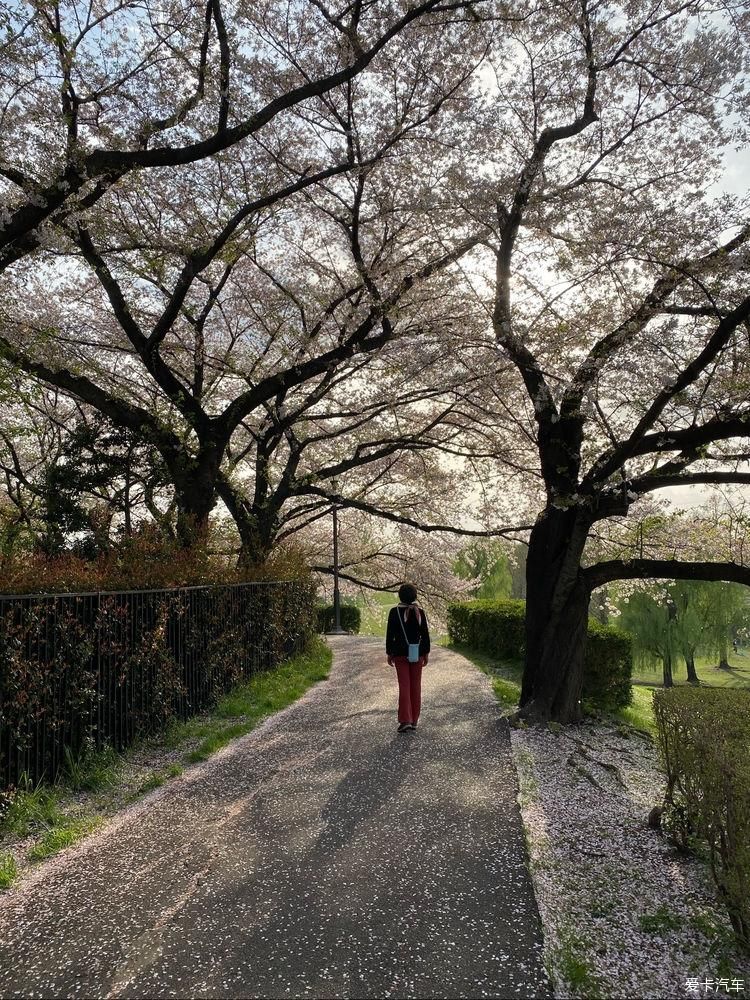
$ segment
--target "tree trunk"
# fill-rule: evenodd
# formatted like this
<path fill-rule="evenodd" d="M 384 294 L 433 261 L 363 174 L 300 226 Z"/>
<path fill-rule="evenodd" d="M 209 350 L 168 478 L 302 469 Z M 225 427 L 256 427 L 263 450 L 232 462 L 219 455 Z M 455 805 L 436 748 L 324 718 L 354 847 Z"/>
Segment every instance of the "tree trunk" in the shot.
<path fill-rule="evenodd" d="M 719 669 L 730 670 L 730 665 L 728 661 L 728 653 L 729 645 L 726 636 L 722 641 L 720 649 Z"/>
<path fill-rule="evenodd" d="M 576 507 L 561 511 L 551 507 L 543 512 L 532 530 L 527 557 L 526 654 L 519 713 L 522 718 L 542 723 L 551 720 L 561 723 L 573 722 L 581 717 L 581 693 L 590 593 L 581 576 L 580 560 L 591 522 Z"/>
<path fill-rule="evenodd" d="M 256 526 L 241 533 L 241 546 L 237 565 L 242 568 L 253 568 L 261 566 L 266 562 L 273 548 L 273 538 L 259 531 Z"/>
<path fill-rule="evenodd" d="M 132 506 L 131 502 L 132 446 L 128 451 L 125 463 L 125 474 L 123 497 L 124 527 L 124 533 L 127 538 L 132 537 Z"/>
<path fill-rule="evenodd" d="M 219 470 L 220 456 L 213 450 L 206 450 L 196 458 L 186 462 L 176 469 L 169 469 L 173 476 L 178 511 L 177 522 L 177 537 L 180 545 L 187 548 L 198 543 L 207 537 L 210 515 L 217 502 L 217 482 Z"/>
<path fill-rule="evenodd" d="M 180 498 L 178 505 L 177 524 L 176 528 L 177 540 L 182 548 L 189 548 L 206 539 L 209 526 L 209 517 L 213 504 L 209 506 L 202 502 L 191 503 L 189 499 Z"/>
<path fill-rule="evenodd" d="M 218 485 L 218 492 L 234 521 L 240 537 L 240 552 L 238 558 L 238 566 L 251 568 L 263 565 L 271 553 L 276 537 L 276 522 L 274 517 L 258 514 L 244 497 L 240 496 L 227 480 L 220 478 Z"/>
<path fill-rule="evenodd" d="M 673 686 L 672 664 L 672 659 L 671 654 L 667 653 L 663 658 L 663 685 L 665 688 L 669 688 Z"/>
<path fill-rule="evenodd" d="M 687 672 L 687 679 L 690 684 L 699 685 L 700 682 L 696 672 L 693 653 L 686 653 L 685 657 Z"/>

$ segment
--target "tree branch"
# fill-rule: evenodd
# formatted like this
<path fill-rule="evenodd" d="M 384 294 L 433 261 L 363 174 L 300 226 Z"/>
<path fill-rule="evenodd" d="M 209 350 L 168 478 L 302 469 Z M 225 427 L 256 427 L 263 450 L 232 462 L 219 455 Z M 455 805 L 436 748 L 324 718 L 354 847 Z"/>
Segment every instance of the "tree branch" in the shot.
<path fill-rule="evenodd" d="M 501 529 L 485 530 L 480 530 L 461 528 L 451 525 L 437 525 L 425 524 L 414 519 L 385 510 L 364 501 L 332 494 L 320 488 L 312 486 L 307 486 L 302 490 L 298 490 L 298 495 L 309 495 L 318 496 L 328 499 L 332 505 L 360 510 L 378 517 L 411 527 L 427 533 L 442 532 L 471 537 L 507 537 L 512 538 L 517 533 L 530 531 L 533 525 L 524 525 Z"/>
<path fill-rule="evenodd" d="M 708 472 L 684 474 L 679 473 L 662 475 L 657 470 L 655 473 L 635 478 L 625 484 L 625 488 L 639 494 L 666 487 L 707 484 L 708 485 L 731 484 L 750 484 L 750 473 L 730 472 Z"/>
<path fill-rule="evenodd" d="M 349 64 L 340 69 L 294 87 L 274 98 L 244 121 L 231 128 L 221 128 L 226 116 L 220 109 L 219 130 L 208 138 L 181 147 L 163 146 L 150 149 L 120 150 L 99 148 L 80 159 L 72 159 L 55 179 L 13 212 L 8 220 L 0 226 L 0 249 L 24 239 L 92 179 L 99 179 L 111 184 L 131 170 L 150 167 L 173 166 L 195 162 L 221 152 L 258 132 L 280 114 L 311 98 L 320 97 L 354 78 L 368 66 L 390 41 L 417 19 L 442 9 L 440 0 L 425 0 L 408 9 L 365 50 L 360 50 Z M 468 0 L 449 7 L 470 7 Z M 8 259 L 16 259 L 19 254 L 17 249 L 8 255 Z M 0 268 L 7 264 L 4 254 L 0 259 Z"/>
<path fill-rule="evenodd" d="M 750 586 L 750 568 L 733 562 L 684 562 L 677 560 L 662 560 L 639 558 L 630 560 L 610 560 L 590 566 L 582 571 L 583 580 L 591 590 L 615 580 L 626 579 L 687 579 L 734 582 Z"/>
<path fill-rule="evenodd" d="M 656 281 L 651 291 L 632 314 L 593 346 L 577 370 L 565 392 L 561 406 L 561 414 L 576 412 L 579 408 L 586 390 L 591 386 L 606 362 L 617 350 L 641 332 L 654 316 L 671 310 L 665 304 L 666 299 L 682 284 L 697 274 L 701 273 L 746 243 L 750 237 L 750 224 L 735 237 L 697 260 L 685 260 L 672 267 Z M 723 317 L 720 324 L 724 322 L 729 317 Z M 716 315 L 715 309 L 708 314 Z M 702 311 L 693 315 L 704 315 Z"/>

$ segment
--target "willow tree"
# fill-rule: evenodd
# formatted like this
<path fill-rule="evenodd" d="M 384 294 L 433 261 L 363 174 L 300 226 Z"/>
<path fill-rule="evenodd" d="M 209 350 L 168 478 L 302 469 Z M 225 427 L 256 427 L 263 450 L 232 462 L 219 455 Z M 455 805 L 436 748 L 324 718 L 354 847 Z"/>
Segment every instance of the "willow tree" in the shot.
<path fill-rule="evenodd" d="M 666 593 L 658 594 L 636 589 L 621 607 L 620 625 L 632 636 L 634 661 L 641 665 L 651 666 L 655 660 L 662 663 L 663 687 L 672 687 L 675 662 L 683 650 L 681 620 L 670 594 Z"/>
<path fill-rule="evenodd" d="M 704 646 L 707 652 L 717 655 L 719 669 L 731 670 L 729 660 L 731 647 L 736 633 L 747 626 L 750 619 L 750 590 L 741 585 L 729 583 L 716 583 L 703 587 L 699 595 L 700 609 L 705 625 Z"/>
<path fill-rule="evenodd" d="M 494 201 L 495 238 L 488 241 L 494 267 L 489 296 L 480 276 L 471 276 L 473 292 L 487 303 L 497 348 L 518 372 L 516 393 L 502 399 L 500 434 L 517 442 L 512 469 L 522 467 L 539 509 L 528 543 L 526 660 L 519 712 L 529 719 L 568 721 L 578 717 L 588 609 L 592 589 L 617 579 L 640 577 L 750 580 L 750 568 L 728 561 L 684 562 L 668 558 L 614 558 L 592 563 L 592 539 L 603 520 L 625 516 L 636 501 L 661 487 L 750 481 L 741 464 L 750 456 L 750 434 L 747 273 L 749 228 L 746 203 L 729 195 L 710 197 L 707 190 L 721 178 L 721 155 L 736 137 L 741 142 L 748 111 L 738 53 L 746 49 L 747 8 L 730 3 L 719 12 L 706 3 L 575 3 L 537 7 L 513 31 L 516 58 L 495 64 L 487 83 L 485 115 L 477 111 L 479 156 L 484 159 L 475 198 Z"/>

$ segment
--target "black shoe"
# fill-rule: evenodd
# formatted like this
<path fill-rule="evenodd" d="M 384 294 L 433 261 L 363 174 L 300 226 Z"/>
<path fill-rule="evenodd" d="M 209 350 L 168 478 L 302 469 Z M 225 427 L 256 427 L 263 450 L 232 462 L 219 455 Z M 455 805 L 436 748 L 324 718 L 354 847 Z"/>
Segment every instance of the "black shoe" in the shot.
<path fill-rule="evenodd" d="M 417 724 L 416 723 L 412 723 L 408 725 L 408 728 L 414 731 L 416 731 L 417 727 Z"/>
<path fill-rule="evenodd" d="M 412 728 L 411 724 L 406 723 L 402 723 L 398 725 L 398 732 L 403 732 L 407 731 L 411 728 Z"/>

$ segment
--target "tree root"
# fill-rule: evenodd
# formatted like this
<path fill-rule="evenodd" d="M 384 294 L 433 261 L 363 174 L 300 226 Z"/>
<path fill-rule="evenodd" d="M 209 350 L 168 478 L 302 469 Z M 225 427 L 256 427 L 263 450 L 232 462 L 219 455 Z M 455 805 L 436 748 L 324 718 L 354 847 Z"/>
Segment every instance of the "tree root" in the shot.
<path fill-rule="evenodd" d="M 575 754 L 571 754 L 567 761 L 568 765 L 572 766 L 575 771 L 595 787 L 601 790 L 604 790 L 602 786 L 595 778 L 591 772 L 583 766 L 574 762 L 573 758 Z"/>
<path fill-rule="evenodd" d="M 567 760 L 568 765 L 574 767 L 578 772 L 582 773 L 598 787 L 601 787 L 587 770 L 580 763 L 575 760 L 575 755 L 580 755 L 583 759 L 600 767 L 604 770 L 623 788 L 628 788 L 619 768 L 615 765 L 597 758 L 590 754 L 582 744 L 577 741 L 572 741 L 576 743 L 576 747 Z"/>

